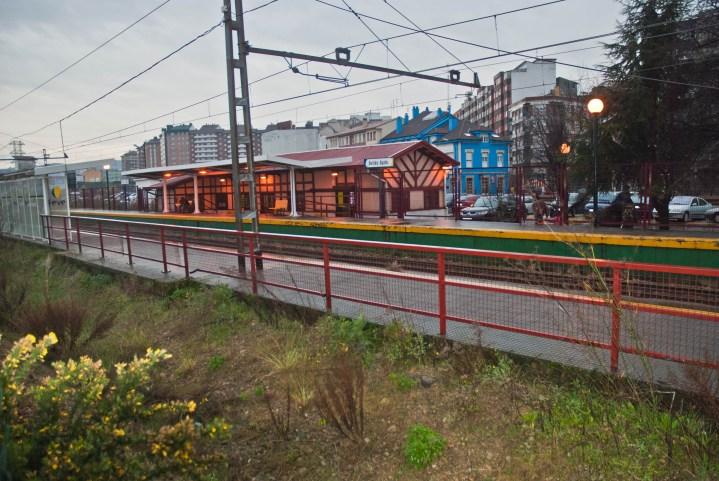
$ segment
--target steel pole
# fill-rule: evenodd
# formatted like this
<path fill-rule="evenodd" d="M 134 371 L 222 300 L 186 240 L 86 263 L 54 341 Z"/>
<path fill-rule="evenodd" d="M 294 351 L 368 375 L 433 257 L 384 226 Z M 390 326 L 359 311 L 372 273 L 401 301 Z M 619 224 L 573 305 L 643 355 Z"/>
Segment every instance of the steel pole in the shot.
<path fill-rule="evenodd" d="M 239 143 L 238 143 L 235 87 L 234 64 L 232 14 L 231 0 L 224 0 L 223 6 L 226 60 L 230 131 L 231 147 L 231 154 L 233 207 L 235 214 L 236 231 L 243 232 L 243 227 L 240 197 Z M 245 265 L 244 256 L 238 256 L 238 267 L 240 271 L 245 271 Z M 244 240 L 242 235 L 240 235 L 240 250 L 244 253 Z"/>
<path fill-rule="evenodd" d="M 593 223 L 595 226 L 598 225 L 598 186 L 597 163 L 597 141 L 598 119 L 598 115 L 593 115 L 592 132 L 593 161 L 594 180 L 593 185 L 594 190 L 593 201 L 593 209 L 594 219 Z"/>
<path fill-rule="evenodd" d="M 107 170 L 105 170 L 106 184 L 107 194 L 108 206 L 108 210 L 111 210 L 110 189 L 109 184 L 109 171 Z"/>

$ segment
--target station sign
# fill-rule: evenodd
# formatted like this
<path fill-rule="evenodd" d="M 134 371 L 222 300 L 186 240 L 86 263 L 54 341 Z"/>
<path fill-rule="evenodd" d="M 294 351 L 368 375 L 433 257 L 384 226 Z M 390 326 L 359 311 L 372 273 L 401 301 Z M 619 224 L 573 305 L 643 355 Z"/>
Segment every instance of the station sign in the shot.
<path fill-rule="evenodd" d="M 394 163 L 394 159 L 390 157 L 385 158 L 369 158 L 365 159 L 365 166 L 367 169 L 380 168 L 384 168 L 393 167 Z"/>

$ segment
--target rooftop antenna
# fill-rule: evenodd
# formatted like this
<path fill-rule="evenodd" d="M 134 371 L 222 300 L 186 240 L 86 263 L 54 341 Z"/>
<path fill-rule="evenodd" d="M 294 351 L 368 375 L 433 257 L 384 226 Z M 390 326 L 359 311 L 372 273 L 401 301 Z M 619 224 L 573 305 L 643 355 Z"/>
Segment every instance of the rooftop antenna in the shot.
<path fill-rule="evenodd" d="M 23 149 L 24 143 L 23 141 L 18 139 L 16 140 L 12 140 L 10 144 L 12 147 L 11 155 L 14 156 L 20 156 L 24 155 Z"/>

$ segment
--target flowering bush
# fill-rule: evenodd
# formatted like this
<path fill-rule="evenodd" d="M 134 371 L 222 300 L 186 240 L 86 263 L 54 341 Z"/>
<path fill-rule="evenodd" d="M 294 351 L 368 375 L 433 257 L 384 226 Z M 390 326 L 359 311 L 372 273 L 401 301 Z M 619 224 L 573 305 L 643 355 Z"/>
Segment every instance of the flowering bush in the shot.
<path fill-rule="evenodd" d="M 51 333 L 38 340 L 31 334 L 16 342 L 0 366 L 0 479 L 27 480 L 143 480 L 197 478 L 208 472 L 209 467 L 221 459 L 209 449 L 211 444 L 227 434 L 229 426 L 218 418 L 203 424 L 194 418 L 197 405 L 194 401 L 155 402 L 147 398 L 153 367 L 172 356 L 162 349 L 148 349 L 144 357 L 115 365 L 114 376 L 110 375 L 100 362 L 87 357 L 52 364 L 52 373 L 41 378 L 36 374 L 50 347 L 58 341 L 55 334 Z"/>

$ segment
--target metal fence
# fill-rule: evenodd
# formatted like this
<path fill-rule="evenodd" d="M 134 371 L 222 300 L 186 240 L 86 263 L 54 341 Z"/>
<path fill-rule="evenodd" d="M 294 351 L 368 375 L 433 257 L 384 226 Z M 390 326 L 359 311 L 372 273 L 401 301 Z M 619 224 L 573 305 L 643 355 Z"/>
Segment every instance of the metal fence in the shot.
<path fill-rule="evenodd" d="M 40 239 L 44 238 L 43 222 L 40 216 L 45 213 L 44 189 L 42 178 L 27 178 L 16 180 L 0 182 L 0 232 L 33 239 Z"/>
<path fill-rule="evenodd" d="M 230 286 L 265 297 L 381 323 L 400 319 L 421 332 L 467 342 L 476 342 L 525 355 L 601 370 L 620 371 L 642 377 L 657 376 L 670 383 L 678 367 L 719 368 L 719 270 L 552 256 L 273 234 L 255 235 L 245 232 L 91 218 L 46 216 L 44 224 L 50 246 L 127 263 L 136 267 L 201 280 L 224 279 Z"/>

